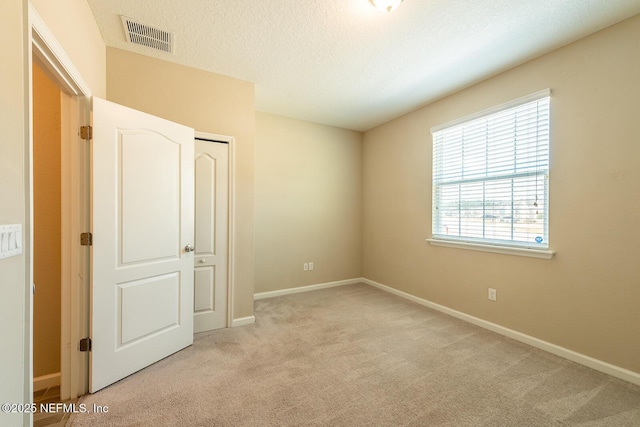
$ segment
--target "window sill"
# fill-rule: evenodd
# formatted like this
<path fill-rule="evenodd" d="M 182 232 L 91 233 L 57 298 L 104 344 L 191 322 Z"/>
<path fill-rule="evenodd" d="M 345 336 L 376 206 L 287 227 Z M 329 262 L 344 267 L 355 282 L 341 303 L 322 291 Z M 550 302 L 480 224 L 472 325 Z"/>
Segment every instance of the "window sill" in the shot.
<path fill-rule="evenodd" d="M 475 243 L 433 239 L 425 239 L 430 245 L 479 251 L 521 256 L 538 258 L 543 259 L 551 259 L 556 251 L 524 248 L 508 247 L 490 245 L 486 245 Z"/>

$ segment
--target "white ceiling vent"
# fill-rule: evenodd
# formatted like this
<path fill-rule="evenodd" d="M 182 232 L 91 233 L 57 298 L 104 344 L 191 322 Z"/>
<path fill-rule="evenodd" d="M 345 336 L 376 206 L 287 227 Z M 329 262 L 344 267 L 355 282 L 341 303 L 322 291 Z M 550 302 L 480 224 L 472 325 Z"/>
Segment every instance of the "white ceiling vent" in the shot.
<path fill-rule="evenodd" d="M 171 32 L 159 29 L 136 21 L 130 18 L 123 16 L 121 16 L 126 36 L 128 42 L 141 45 L 165 52 L 174 53 L 174 34 Z"/>

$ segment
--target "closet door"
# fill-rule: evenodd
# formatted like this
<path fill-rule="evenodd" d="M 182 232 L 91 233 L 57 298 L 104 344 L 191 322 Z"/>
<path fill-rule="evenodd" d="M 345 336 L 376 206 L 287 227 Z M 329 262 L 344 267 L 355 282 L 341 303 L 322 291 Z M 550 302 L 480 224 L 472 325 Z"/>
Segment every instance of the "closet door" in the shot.
<path fill-rule="evenodd" d="M 195 144 L 195 233 L 194 332 L 198 332 L 227 327 L 228 288 L 228 258 L 229 166 L 229 145 L 224 143 L 197 138 Z"/>

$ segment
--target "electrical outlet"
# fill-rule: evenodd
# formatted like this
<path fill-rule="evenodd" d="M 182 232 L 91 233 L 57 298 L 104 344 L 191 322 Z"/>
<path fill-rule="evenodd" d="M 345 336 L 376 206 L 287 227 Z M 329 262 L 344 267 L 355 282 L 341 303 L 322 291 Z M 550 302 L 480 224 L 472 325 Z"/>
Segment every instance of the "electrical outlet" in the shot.
<path fill-rule="evenodd" d="M 490 288 L 488 288 L 488 299 L 493 301 L 497 301 L 497 293 L 496 289 Z"/>
<path fill-rule="evenodd" d="M 304 271 L 308 271 L 309 269 L 309 265 L 308 263 L 304 263 L 303 265 L 303 269 Z"/>
<path fill-rule="evenodd" d="M 309 262 L 309 269 L 310 271 L 314 269 L 314 264 L 313 262 Z"/>

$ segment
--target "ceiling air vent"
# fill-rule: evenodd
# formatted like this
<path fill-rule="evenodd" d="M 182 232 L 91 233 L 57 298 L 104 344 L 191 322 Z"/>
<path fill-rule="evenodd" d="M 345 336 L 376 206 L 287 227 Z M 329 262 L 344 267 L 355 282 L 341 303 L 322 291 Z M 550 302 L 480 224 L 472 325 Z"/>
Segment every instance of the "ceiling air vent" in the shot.
<path fill-rule="evenodd" d="M 121 16 L 126 36 L 128 42 L 141 45 L 165 52 L 174 53 L 174 34 L 170 32 L 152 27 L 148 25 L 137 22 L 130 18 L 123 16 Z"/>

